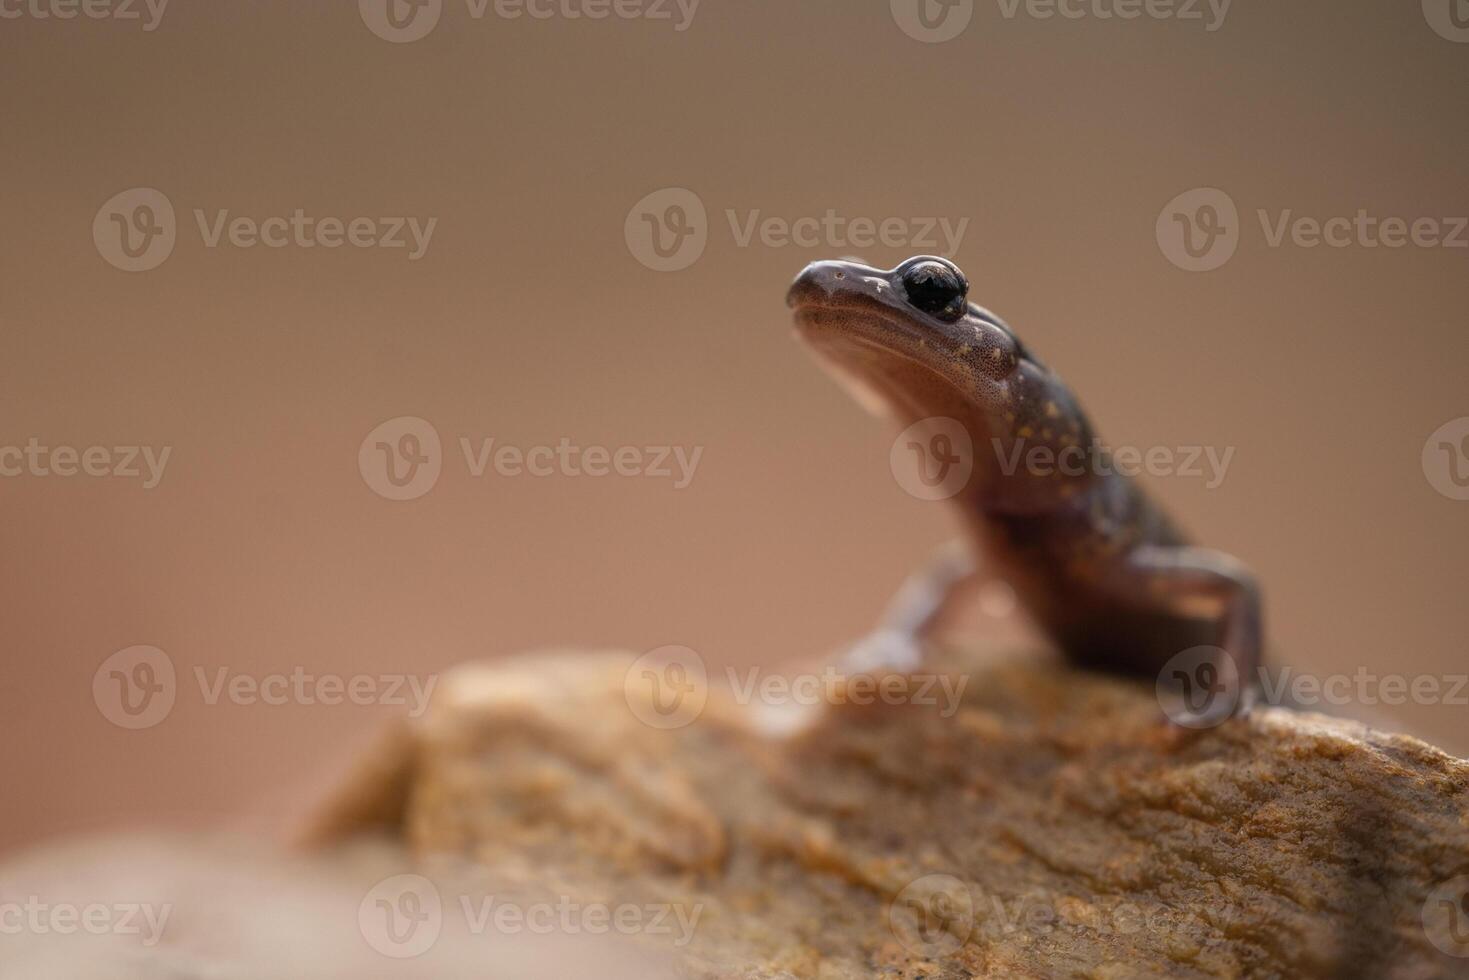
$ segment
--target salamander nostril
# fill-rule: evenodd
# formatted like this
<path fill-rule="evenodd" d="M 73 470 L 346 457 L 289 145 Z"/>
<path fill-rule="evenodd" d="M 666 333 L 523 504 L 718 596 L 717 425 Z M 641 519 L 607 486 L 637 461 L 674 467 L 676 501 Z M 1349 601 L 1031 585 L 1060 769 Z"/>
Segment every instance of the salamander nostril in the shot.
<path fill-rule="evenodd" d="M 946 319 L 959 319 L 967 307 L 968 284 L 959 270 L 951 264 L 934 258 L 913 262 L 902 271 L 902 283 L 910 303 L 925 313 Z"/>

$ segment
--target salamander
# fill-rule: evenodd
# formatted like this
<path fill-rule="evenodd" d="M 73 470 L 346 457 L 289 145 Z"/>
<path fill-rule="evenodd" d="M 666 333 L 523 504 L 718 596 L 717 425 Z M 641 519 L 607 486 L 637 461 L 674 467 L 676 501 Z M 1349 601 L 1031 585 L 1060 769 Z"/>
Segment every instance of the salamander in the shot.
<path fill-rule="evenodd" d="M 951 548 L 907 586 L 887 627 L 908 633 L 917 652 L 927 629 L 970 595 L 977 555 L 1012 586 L 1021 605 L 1066 656 L 1083 667 L 1153 677 L 1175 657 L 1200 646 L 1222 649 L 1212 670 L 1231 669 L 1237 680 L 1254 677 L 1262 647 L 1262 602 L 1255 576 L 1237 558 L 1192 543 L 1132 478 L 1117 472 L 1075 396 L 1057 373 L 1045 365 L 1000 317 L 968 300 L 969 282 L 957 265 L 943 258 L 918 255 L 887 271 L 849 260 L 815 262 L 802 271 L 787 293 L 798 335 L 819 360 L 860 396 L 903 427 L 952 419 L 968 435 L 947 450 L 963 454 L 968 480 L 952 494 L 964 527 L 963 558 Z M 1039 458 L 1055 465 L 1028 465 Z"/>

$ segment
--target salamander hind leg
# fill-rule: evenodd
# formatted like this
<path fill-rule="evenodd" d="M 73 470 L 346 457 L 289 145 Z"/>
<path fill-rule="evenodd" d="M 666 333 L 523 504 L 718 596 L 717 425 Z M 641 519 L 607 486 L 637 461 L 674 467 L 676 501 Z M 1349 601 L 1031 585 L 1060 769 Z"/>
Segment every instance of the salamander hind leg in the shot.
<path fill-rule="evenodd" d="M 1241 562 L 1222 552 L 1199 547 L 1146 545 L 1130 551 L 1120 568 L 1112 568 L 1099 585 L 1116 602 L 1149 615 L 1129 618 L 1137 624 L 1137 635 L 1118 638 L 1147 659 L 1158 678 L 1159 694 L 1170 717 L 1188 727 L 1208 727 L 1248 708 L 1253 696 L 1253 682 L 1262 656 L 1262 605 L 1260 591 L 1252 573 Z M 1180 646 L 1180 624 L 1206 624 L 1214 645 Z"/>

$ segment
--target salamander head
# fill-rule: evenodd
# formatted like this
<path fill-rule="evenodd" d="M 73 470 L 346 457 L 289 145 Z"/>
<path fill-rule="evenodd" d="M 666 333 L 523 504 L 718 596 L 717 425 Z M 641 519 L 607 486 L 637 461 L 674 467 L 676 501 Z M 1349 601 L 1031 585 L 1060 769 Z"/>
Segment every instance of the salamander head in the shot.
<path fill-rule="evenodd" d="M 807 266 L 792 284 L 786 300 L 793 311 L 799 336 L 868 408 L 893 416 L 902 426 L 937 417 L 956 418 L 970 432 L 980 473 L 977 492 L 991 505 L 1039 504 L 1062 488 L 1053 480 L 1032 481 L 1024 475 L 995 472 L 995 452 L 1046 446 L 1051 452 L 1088 442 L 1092 433 L 1062 381 L 1031 355 L 1002 319 L 968 301 L 968 280 L 952 261 L 921 255 L 885 271 L 851 261 L 820 261 Z"/>
<path fill-rule="evenodd" d="M 994 316 L 967 301 L 968 280 L 953 262 L 933 256 L 918 256 L 887 272 L 849 261 L 821 261 L 807 266 L 792 285 L 787 299 L 803 337 L 822 355 L 853 368 L 870 367 L 873 357 L 890 366 L 897 359 L 906 360 L 966 389 L 1005 379 L 1014 372 L 1025 353 L 1015 336 Z"/>

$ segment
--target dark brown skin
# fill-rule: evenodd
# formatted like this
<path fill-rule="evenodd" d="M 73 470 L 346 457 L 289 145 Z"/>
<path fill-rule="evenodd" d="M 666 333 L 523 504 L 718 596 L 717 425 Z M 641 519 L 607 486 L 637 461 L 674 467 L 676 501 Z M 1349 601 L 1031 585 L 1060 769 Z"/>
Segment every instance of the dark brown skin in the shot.
<path fill-rule="evenodd" d="M 821 361 L 862 393 L 873 396 L 903 428 L 929 418 L 954 418 L 970 434 L 973 474 L 955 497 L 974 548 L 1013 586 L 1022 605 L 1069 657 L 1083 666 L 1154 677 L 1172 657 L 1199 645 L 1213 645 L 1228 651 L 1239 680 L 1252 680 L 1261 654 L 1261 602 L 1253 577 L 1243 565 L 1224 553 L 1192 546 L 1133 480 L 1081 450 L 1094 444 L 1090 423 L 1061 378 L 1038 361 L 999 317 L 967 301 L 968 282 L 956 266 L 941 258 L 919 256 L 887 272 L 844 260 L 808 265 L 788 292 L 799 334 Z M 1039 447 L 1067 466 L 1013 466 Z M 932 615 L 908 618 L 915 632 L 937 618 L 938 602 Z M 940 572 L 932 577 L 956 587 L 963 575 Z"/>

